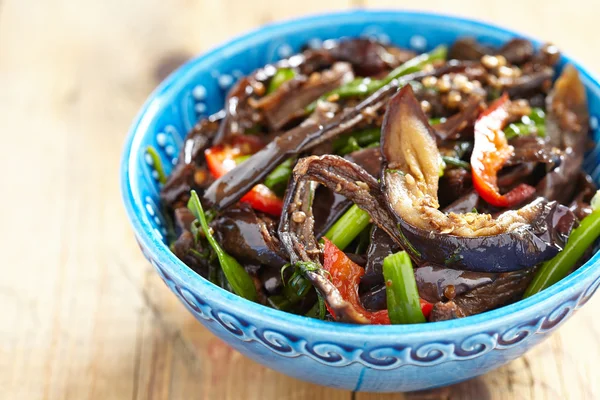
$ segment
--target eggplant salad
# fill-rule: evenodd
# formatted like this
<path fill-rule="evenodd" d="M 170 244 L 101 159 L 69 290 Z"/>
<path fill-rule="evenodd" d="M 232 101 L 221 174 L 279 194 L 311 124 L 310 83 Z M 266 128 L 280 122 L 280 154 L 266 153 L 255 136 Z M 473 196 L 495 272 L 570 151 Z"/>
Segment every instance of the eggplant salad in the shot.
<path fill-rule="evenodd" d="M 590 146 L 586 92 L 577 70 L 571 64 L 558 69 L 560 53 L 551 43 L 537 49 L 527 40 L 516 38 L 499 47 L 491 47 L 467 37 L 423 54 L 368 39 L 326 40 L 321 48 L 311 48 L 242 77 L 229 91 L 222 110 L 198 122 L 186 137 L 172 174 L 165 176 L 154 148 L 147 148 L 161 180 L 161 199 L 169 225 L 170 250 L 194 271 L 219 286 L 249 300 L 292 313 L 334 321 L 361 324 L 405 324 L 439 321 L 469 316 L 510 304 L 547 288 L 585 263 L 597 248 L 600 231 L 600 198 L 594 183 L 582 168 L 584 154 Z"/>

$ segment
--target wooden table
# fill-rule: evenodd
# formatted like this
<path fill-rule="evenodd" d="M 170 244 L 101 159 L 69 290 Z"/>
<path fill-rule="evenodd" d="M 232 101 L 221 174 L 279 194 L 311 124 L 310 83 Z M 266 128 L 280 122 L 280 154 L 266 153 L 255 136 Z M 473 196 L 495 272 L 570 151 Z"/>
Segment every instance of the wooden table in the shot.
<path fill-rule="evenodd" d="M 0 399 L 311 399 L 474 398 L 565 399 L 600 398 L 600 323 L 596 317 L 600 301 L 599 295 L 542 345 L 524 357 L 478 379 L 455 386 L 429 392 L 403 395 L 355 394 L 300 382 L 252 362 L 216 339 L 187 313 L 150 267 L 137 248 L 121 202 L 118 183 L 120 151 L 130 123 L 147 95 L 167 73 L 186 59 L 226 39 L 270 21 L 320 11 L 360 6 L 407 6 L 415 5 L 415 1 L 305 0 L 293 2 L 186 0 L 89 0 L 69 1 L 1 0 L 0 5 L 0 127 L 2 131 L 2 170 L 0 317 Z M 481 0 L 432 0 L 418 3 L 430 9 L 476 17 L 503 24 L 554 41 L 596 71 L 600 70 L 600 54 L 596 37 L 600 2 L 520 0 L 516 6 Z"/>

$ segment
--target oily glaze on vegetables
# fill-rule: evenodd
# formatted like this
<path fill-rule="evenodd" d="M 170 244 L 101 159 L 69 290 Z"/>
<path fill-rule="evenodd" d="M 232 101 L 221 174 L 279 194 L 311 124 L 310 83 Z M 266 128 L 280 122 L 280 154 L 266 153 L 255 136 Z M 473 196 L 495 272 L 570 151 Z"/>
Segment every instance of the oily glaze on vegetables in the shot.
<path fill-rule="evenodd" d="M 170 248 L 183 262 L 210 281 L 251 301 L 309 317 L 361 324 L 410 324 L 460 318 L 494 309 L 534 294 L 565 277 L 595 252 L 600 232 L 600 197 L 592 198 L 597 188 L 581 168 L 588 140 L 587 98 L 577 70 L 568 64 L 560 72 L 555 69 L 561 54 L 550 44 L 537 49 L 527 40 L 515 38 L 497 49 L 468 37 L 421 54 L 366 39 L 327 40 L 320 49 L 309 49 L 277 63 L 266 66 L 239 80 L 228 94 L 222 111 L 202 120 L 187 134 L 174 171 L 166 178 L 155 149 L 148 149 L 162 185 L 161 198 L 172 223 Z"/>

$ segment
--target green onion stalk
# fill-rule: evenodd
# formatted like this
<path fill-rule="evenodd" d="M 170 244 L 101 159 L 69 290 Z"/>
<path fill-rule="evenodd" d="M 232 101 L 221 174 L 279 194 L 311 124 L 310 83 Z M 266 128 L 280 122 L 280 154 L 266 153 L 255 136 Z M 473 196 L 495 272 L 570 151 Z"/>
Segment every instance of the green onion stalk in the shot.
<path fill-rule="evenodd" d="M 222 249 L 215 239 L 208 225 L 205 214 L 198 196 L 195 190 L 192 190 L 190 198 L 187 207 L 200 223 L 203 233 L 216 254 L 226 279 L 235 293 L 242 297 L 252 301 L 256 301 L 258 297 L 255 285 L 252 278 L 240 263 Z"/>
<path fill-rule="evenodd" d="M 507 139 L 510 139 L 521 136 L 527 136 L 533 134 L 535 134 L 541 137 L 546 137 L 545 118 L 545 112 L 540 108 L 536 108 L 534 107 L 529 115 L 522 117 L 521 122 L 513 123 L 509 124 L 504 130 L 505 135 Z"/>
<path fill-rule="evenodd" d="M 161 184 L 165 184 L 167 180 L 167 176 L 163 167 L 161 159 L 156 149 L 152 146 L 147 146 L 146 151 L 150 157 L 155 170 L 157 172 L 158 180 Z"/>
<path fill-rule="evenodd" d="M 275 91 L 284 83 L 292 79 L 296 76 L 295 70 L 291 68 L 279 68 L 275 73 L 271 79 L 268 86 L 267 91 L 267 95 Z"/>
<path fill-rule="evenodd" d="M 407 324 L 424 323 L 426 320 L 421 309 L 420 299 L 412 265 L 410 258 L 405 250 L 385 257 L 383 264 L 383 273 L 386 286 L 387 307 L 391 324 Z"/>
<path fill-rule="evenodd" d="M 368 213 L 360 208 L 356 205 L 352 205 L 331 227 L 324 236 L 332 242 L 337 247 L 341 250 L 345 249 L 370 223 L 370 217 Z"/>
<path fill-rule="evenodd" d="M 600 235 L 600 191 L 598 191 L 592 201 L 592 213 L 585 217 L 581 222 L 579 226 L 572 231 L 565 247 L 561 252 L 552 259 L 542 264 L 525 292 L 524 297 L 529 297 L 547 288 L 567 276 L 587 250 L 596 240 Z"/>
<path fill-rule="evenodd" d="M 447 55 L 447 46 L 438 46 L 430 52 L 419 55 L 407 61 L 390 72 L 387 76 L 382 79 L 362 78 L 357 78 L 323 95 L 319 100 L 326 100 L 332 97 L 340 98 L 355 97 L 361 97 L 369 95 L 380 89 L 394 80 L 406 75 L 420 71 L 427 65 L 435 61 L 441 60 L 445 60 Z M 317 101 L 310 104 L 307 108 L 307 112 L 312 112 L 316 107 Z"/>

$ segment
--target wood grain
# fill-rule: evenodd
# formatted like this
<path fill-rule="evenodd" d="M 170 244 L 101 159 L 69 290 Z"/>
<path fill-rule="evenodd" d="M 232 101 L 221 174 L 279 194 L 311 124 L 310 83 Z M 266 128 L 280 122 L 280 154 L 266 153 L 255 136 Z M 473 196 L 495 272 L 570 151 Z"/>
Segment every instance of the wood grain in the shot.
<path fill-rule="evenodd" d="M 361 399 L 556 399 L 600 398 L 598 372 L 600 323 L 595 316 L 600 298 L 594 299 L 547 341 L 526 356 L 488 375 L 453 387 L 402 395 L 353 394 L 300 382 L 252 362 L 219 341 L 190 316 L 150 268 L 138 250 L 121 204 L 118 182 L 120 150 L 131 120 L 149 93 L 166 74 L 189 57 L 242 32 L 268 22 L 304 14 L 356 6 L 413 7 L 414 1 L 306 0 L 296 2 L 184 0 L 66 1 L 4 0 L 0 2 L 0 112 L 2 147 L 0 166 L 3 174 L 0 241 L 2 245 L 0 294 L 0 398 L 7 399 Z M 423 5 L 429 9 L 478 17 L 552 40 L 596 71 L 600 69 L 600 54 L 589 34 L 596 31 L 599 2 L 521 0 L 519 10 L 501 3 L 470 0 L 432 0 Z"/>

